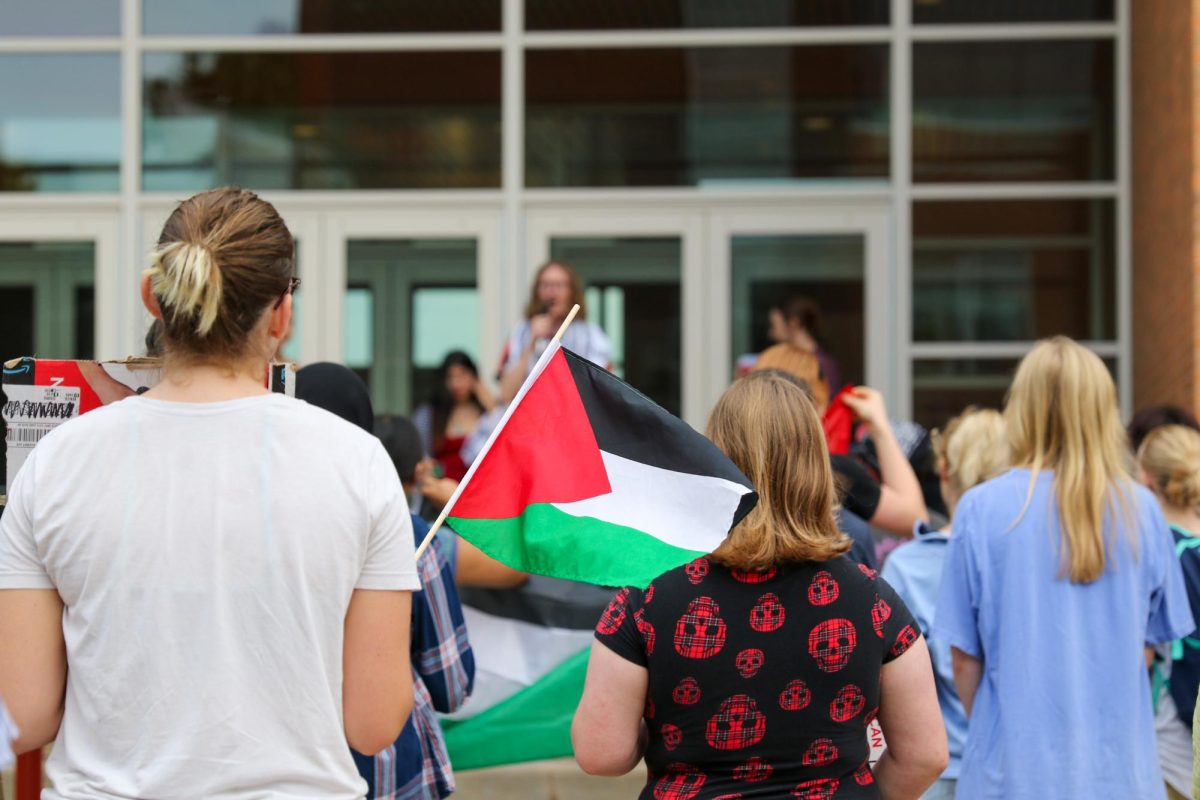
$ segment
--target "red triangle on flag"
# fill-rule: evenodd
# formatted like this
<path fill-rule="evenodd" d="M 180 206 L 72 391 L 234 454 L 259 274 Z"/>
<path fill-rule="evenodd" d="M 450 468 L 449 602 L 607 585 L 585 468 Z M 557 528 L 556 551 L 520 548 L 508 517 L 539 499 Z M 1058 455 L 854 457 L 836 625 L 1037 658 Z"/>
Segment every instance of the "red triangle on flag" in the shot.
<path fill-rule="evenodd" d="M 450 516 L 477 519 L 498 519 L 518 516 L 530 505 L 542 503 L 570 503 L 612 492 L 596 438 L 566 359 L 561 350 L 554 354 L 524 396 L 470 478 L 469 483 L 450 511 Z"/>

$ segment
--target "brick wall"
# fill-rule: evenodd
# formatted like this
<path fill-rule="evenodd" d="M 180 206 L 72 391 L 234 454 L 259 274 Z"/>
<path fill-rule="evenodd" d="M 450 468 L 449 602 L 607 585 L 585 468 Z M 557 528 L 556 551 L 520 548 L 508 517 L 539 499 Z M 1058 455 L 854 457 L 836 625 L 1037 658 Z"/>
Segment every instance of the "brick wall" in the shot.
<path fill-rule="evenodd" d="M 1132 70 L 1133 366 L 1135 407 L 1167 401 L 1195 409 L 1200 401 L 1200 283 L 1195 266 L 1200 263 L 1200 137 L 1196 136 L 1200 125 L 1200 0 L 1137 0 L 1132 6 Z"/>

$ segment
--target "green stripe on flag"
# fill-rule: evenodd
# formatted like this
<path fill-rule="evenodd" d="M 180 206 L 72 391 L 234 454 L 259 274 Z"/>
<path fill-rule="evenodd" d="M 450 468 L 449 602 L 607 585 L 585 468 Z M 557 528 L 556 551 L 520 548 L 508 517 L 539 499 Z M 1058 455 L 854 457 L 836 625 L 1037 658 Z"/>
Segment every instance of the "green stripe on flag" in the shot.
<path fill-rule="evenodd" d="M 690 561 L 705 553 L 677 547 L 639 530 L 590 517 L 572 516 L 549 504 L 529 505 L 520 516 L 498 519 L 475 519 L 449 516 L 447 525 L 492 557 L 518 570 L 604 586 L 634 585 L 644 587 L 660 574 Z"/>
<path fill-rule="evenodd" d="M 464 770 L 573 755 L 570 737 L 571 720 L 582 695 L 589 650 L 585 649 L 560 664 L 530 686 L 478 715 L 464 720 L 443 720 L 442 725 L 453 770 Z"/>

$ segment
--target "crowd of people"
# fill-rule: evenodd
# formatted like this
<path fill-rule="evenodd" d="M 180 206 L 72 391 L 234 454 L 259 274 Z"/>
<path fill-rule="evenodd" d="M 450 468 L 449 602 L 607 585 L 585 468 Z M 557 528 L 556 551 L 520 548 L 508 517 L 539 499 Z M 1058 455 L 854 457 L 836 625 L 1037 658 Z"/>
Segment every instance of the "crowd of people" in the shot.
<path fill-rule="evenodd" d="M 785 298 L 769 312 L 771 347 L 738 363 L 739 374 L 713 409 L 705 433 L 757 487 L 758 504 L 715 551 L 641 586 L 620 588 L 599 617 L 571 740 L 585 771 L 612 776 L 646 764 L 645 798 L 1134 798 L 1193 797 L 1191 733 L 1200 675 L 1200 424 L 1185 409 L 1147 408 L 1123 429 L 1112 379 L 1098 356 L 1062 336 L 1037 343 L 1017 368 L 1003 411 L 970 407 L 935 432 L 892 418 L 878 390 L 843 384 L 840 366 L 820 337 L 819 308 L 808 298 Z M 297 371 L 296 399 L 265 391 L 261 375 L 290 333 L 295 273 L 293 237 L 273 207 L 249 191 L 221 188 L 184 200 L 167 220 L 140 288 L 153 322 L 146 347 L 163 358 L 163 379 L 149 391 L 100 408 L 47 434 L 11 485 L 0 529 L 0 727 L 19 753 L 55 744 L 46 766 L 50 798 L 251 797 L 441 798 L 456 788 L 438 715 L 457 711 L 476 688 L 476 663 L 459 589 L 518 590 L 530 580 L 444 527 L 418 559 L 414 553 L 574 304 L 585 305 L 581 276 L 560 260 L 541 265 L 495 372 L 484 374 L 463 351 L 446 354 L 431 396 L 407 417 L 375 415 L 364 381 L 341 364 L 312 364 Z M 564 332 L 563 345 L 604 368 L 611 365 L 605 331 L 582 316 Z M 866 730 L 877 720 L 887 747 L 873 762 Z"/>

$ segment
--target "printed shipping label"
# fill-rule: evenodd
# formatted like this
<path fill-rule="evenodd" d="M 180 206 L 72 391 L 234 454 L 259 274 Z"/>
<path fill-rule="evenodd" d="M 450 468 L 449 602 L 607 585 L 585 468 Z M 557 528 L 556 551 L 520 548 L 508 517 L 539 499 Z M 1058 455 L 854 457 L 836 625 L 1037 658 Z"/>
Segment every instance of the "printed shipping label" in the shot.
<path fill-rule="evenodd" d="M 7 476 L 6 482 L 10 485 L 32 449 L 44 435 L 65 421 L 79 415 L 81 391 L 79 387 L 67 386 L 40 386 L 7 384 L 3 389 L 7 399 L 3 408 L 3 417 L 6 427 Z"/>

